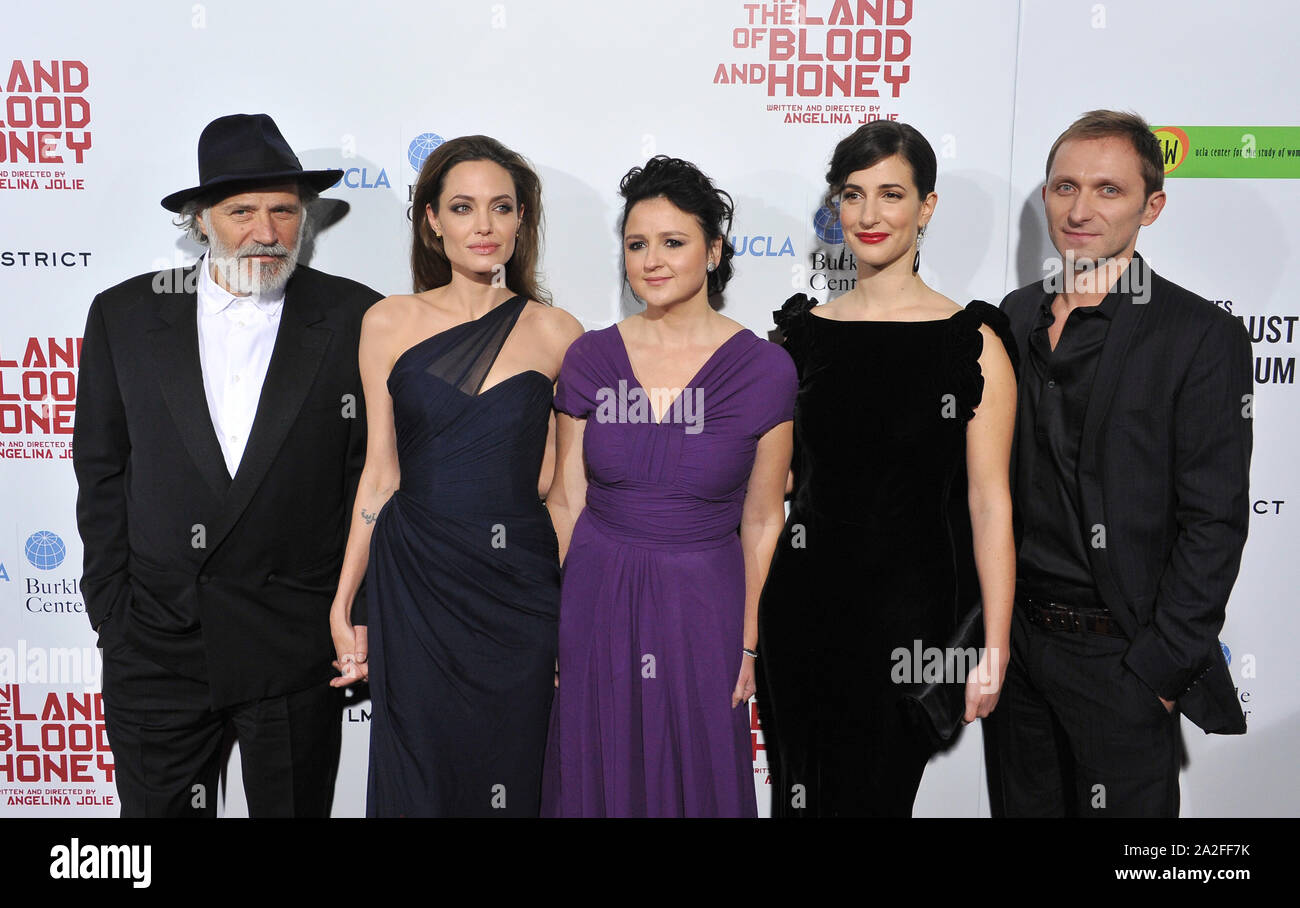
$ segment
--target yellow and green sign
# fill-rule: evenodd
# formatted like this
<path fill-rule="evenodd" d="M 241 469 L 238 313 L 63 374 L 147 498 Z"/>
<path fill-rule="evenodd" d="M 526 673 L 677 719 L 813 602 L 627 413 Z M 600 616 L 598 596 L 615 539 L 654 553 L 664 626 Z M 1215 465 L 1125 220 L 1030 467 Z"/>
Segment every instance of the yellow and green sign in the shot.
<path fill-rule="evenodd" d="M 1160 142 L 1163 154 L 1165 175 L 1171 178 L 1221 178 L 1300 179 L 1300 127 L 1288 126 L 1238 127 L 1218 126 L 1162 126 L 1152 130 Z"/>

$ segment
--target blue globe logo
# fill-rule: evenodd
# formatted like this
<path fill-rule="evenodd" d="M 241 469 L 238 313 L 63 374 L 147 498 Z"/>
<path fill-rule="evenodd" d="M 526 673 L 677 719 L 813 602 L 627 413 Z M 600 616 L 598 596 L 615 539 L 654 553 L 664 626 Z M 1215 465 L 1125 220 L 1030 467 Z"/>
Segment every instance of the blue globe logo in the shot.
<path fill-rule="evenodd" d="M 37 569 L 49 571 L 58 568 L 66 558 L 66 547 L 61 537 L 51 531 L 37 531 L 27 538 L 25 545 L 25 554 L 30 564 Z"/>
<path fill-rule="evenodd" d="M 1230 665 L 1231 663 L 1231 654 L 1228 646 L 1220 641 L 1220 646 L 1226 663 Z"/>
<path fill-rule="evenodd" d="M 814 216 L 813 225 L 816 235 L 825 242 L 834 245 L 843 244 L 844 239 L 843 231 L 839 221 L 838 214 L 835 210 L 826 206 L 821 206 Z"/>
<path fill-rule="evenodd" d="M 412 167 L 419 172 L 428 156 L 446 140 L 434 133 L 425 133 L 415 137 L 408 146 L 408 159 Z"/>

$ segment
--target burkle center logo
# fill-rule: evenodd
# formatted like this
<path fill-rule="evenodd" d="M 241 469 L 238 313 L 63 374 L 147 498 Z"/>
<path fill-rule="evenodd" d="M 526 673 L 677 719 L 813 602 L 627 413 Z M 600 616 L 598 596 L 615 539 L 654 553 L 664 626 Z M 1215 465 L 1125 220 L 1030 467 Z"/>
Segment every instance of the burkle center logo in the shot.
<path fill-rule="evenodd" d="M 409 144 L 407 153 L 409 162 L 415 171 L 419 172 L 428 156 L 445 141 L 441 136 L 431 132 L 421 134 L 415 137 Z"/>
<path fill-rule="evenodd" d="M 34 568 L 44 571 L 56 570 L 64 561 L 67 553 L 65 544 L 61 537 L 51 531 L 41 530 L 34 533 L 27 538 L 24 549 L 27 560 Z"/>
<path fill-rule="evenodd" d="M 823 242 L 834 245 L 840 245 L 844 243 L 844 236 L 842 227 L 839 220 L 838 212 L 831 208 L 823 205 L 816 212 L 813 219 L 813 227 L 816 234 Z"/>

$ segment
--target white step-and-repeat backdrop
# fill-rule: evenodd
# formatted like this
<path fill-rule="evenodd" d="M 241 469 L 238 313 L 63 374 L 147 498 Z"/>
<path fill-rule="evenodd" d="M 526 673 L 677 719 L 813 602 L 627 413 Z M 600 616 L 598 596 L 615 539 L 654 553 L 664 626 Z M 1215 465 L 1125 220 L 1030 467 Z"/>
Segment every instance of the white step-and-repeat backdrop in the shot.
<path fill-rule="evenodd" d="M 1040 278 L 1049 255 L 1039 195 L 1046 153 L 1056 135 L 1085 109 L 1133 109 L 1164 130 L 1170 204 L 1138 244 L 1155 269 L 1240 317 L 1255 341 L 1257 394 L 1251 535 L 1222 636 L 1251 728 L 1246 738 L 1210 737 L 1184 722 L 1189 758 L 1182 785 L 1184 816 L 1297 815 L 1300 797 L 1293 782 L 1300 702 L 1290 644 L 1300 633 L 1294 601 L 1300 569 L 1295 553 L 1296 341 L 1300 304 L 1286 286 L 1300 238 L 1300 130 L 1294 98 L 1294 36 L 1299 16 L 1287 0 L 1264 0 L 1239 8 L 1208 0 L 1161 4 L 1131 0 L 880 0 L 583 2 L 572 0 L 264 4 L 243 0 L 98 4 L 51 0 L 6 33 L 0 61 L 0 817 L 118 814 L 99 691 L 100 660 L 82 603 L 71 450 L 80 337 L 93 294 L 134 274 L 191 261 L 200 250 L 184 240 L 157 200 L 197 181 L 194 150 L 203 125 L 228 112 L 271 113 L 307 168 L 343 167 L 343 181 L 325 194 L 350 208 L 316 238 L 311 264 L 391 293 L 409 291 L 409 194 L 424 154 L 442 138 L 486 132 L 529 157 L 543 178 L 546 218 L 545 277 L 557 303 L 595 329 L 629 314 L 621 283 L 617 183 L 625 170 L 660 152 L 693 160 L 736 198 L 736 276 L 725 296 L 725 312 L 761 334 L 771 329 L 771 311 L 797 290 L 825 299 L 852 288 L 855 266 L 819 202 L 830 149 L 858 124 L 882 117 L 920 128 L 939 153 L 938 210 L 926 237 L 922 276 L 952 299 L 998 301 L 1007 290 Z M 988 814 L 978 728 L 930 765 L 916 804 L 918 816 Z M 347 708 L 335 815 L 363 814 L 369 704 L 357 700 Z M 759 809 L 768 804 L 762 735 L 751 709 Z M 222 810 L 230 816 L 245 812 L 235 758 Z"/>

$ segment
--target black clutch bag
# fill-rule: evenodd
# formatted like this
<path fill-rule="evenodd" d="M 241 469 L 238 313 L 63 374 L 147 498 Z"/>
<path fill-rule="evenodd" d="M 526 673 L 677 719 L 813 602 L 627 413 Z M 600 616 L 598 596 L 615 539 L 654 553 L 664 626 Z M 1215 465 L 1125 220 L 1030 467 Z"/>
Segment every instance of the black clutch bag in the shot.
<path fill-rule="evenodd" d="M 904 689 L 901 707 L 913 722 L 923 729 L 937 747 L 942 747 L 951 741 L 962 724 L 965 712 L 966 673 L 978 663 L 979 651 L 984 641 L 983 613 L 981 603 L 977 601 L 959 621 L 944 650 L 944 669 L 939 680 L 908 684 Z M 966 659 L 956 663 L 966 667 L 960 678 L 947 676 L 947 667 L 956 661 L 949 655 L 955 653 L 969 654 L 973 651 L 976 657 L 974 663 Z M 920 667 L 913 666 L 914 671 L 920 672 Z"/>

